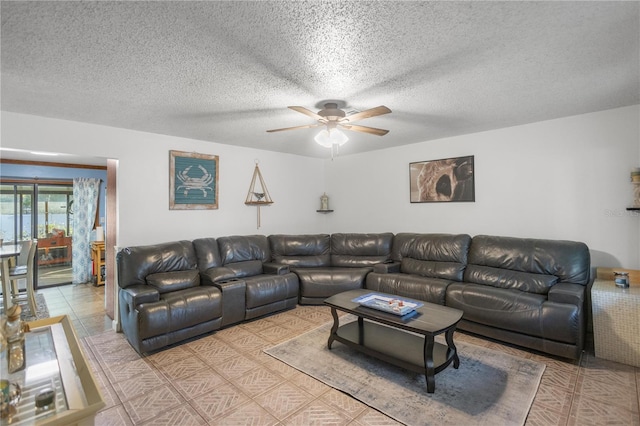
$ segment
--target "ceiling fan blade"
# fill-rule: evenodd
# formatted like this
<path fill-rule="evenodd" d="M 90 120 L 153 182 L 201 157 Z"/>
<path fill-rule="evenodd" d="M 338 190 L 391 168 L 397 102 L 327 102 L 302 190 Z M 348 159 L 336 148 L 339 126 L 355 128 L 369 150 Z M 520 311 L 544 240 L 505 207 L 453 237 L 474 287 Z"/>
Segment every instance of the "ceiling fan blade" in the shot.
<path fill-rule="evenodd" d="M 361 132 L 379 136 L 383 136 L 387 134 L 389 130 L 375 128 L 364 126 L 358 125 L 344 124 L 340 123 L 340 126 L 347 130 Z"/>
<path fill-rule="evenodd" d="M 384 106 L 379 106 L 374 108 L 373 108 L 353 114 L 345 117 L 338 121 L 343 122 L 352 122 L 381 115 L 393 112 L 388 107 Z"/>
<path fill-rule="evenodd" d="M 298 126 L 283 128 L 268 130 L 266 131 L 269 132 L 276 132 L 283 131 L 300 129 L 309 128 L 319 127 L 325 125 L 322 123 L 314 123 L 314 124 Z"/>
<path fill-rule="evenodd" d="M 289 106 L 288 108 L 301 113 L 309 116 L 317 120 L 321 120 L 325 118 L 312 111 L 306 108 L 299 106 Z"/>

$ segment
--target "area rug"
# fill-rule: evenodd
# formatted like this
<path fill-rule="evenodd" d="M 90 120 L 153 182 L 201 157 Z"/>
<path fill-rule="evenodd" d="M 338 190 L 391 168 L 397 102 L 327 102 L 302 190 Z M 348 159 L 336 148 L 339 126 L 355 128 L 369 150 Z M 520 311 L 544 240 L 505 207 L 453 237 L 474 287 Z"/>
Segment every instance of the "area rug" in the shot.
<path fill-rule="evenodd" d="M 38 319 L 50 318 L 50 316 L 47 305 L 43 294 L 35 293 L 36 308 L 36 312 L 32 314 L 28 301 L 24 297 L 20 300 L 18 302 L 22 310 L 21 315 L 21 319 L 24 321 L 32 321 Z M 2 303 L 2 311 L 4 314 L 4 306 Z"/>
<path fill-rule="evenodd" d="M 456 342 L 460 359 L 460 369 L 450 367 L 435 376 L 436 388 L 434 394 L 427 394 L 425 376 L 398 368 L 349 348 L 335 341 L 331 350 L 326 348 L 331 322 L 316 329 L 264 351 L 268 354 L 338 390 L 342 391 L 398 421 L 408 425 L 469 425 L 473 424 L 494 425 L 522 425 L 525 421 L 536 393 L 545 368 L 544 364 L 516 357 L 470 344 Z"/>

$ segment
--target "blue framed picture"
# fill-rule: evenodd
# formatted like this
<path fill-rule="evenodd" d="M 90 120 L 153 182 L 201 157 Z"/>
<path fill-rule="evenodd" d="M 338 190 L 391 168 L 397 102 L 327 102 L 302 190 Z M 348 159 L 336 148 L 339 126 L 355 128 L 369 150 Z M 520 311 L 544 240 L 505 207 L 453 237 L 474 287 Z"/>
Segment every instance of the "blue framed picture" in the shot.
<path fill-rule="evenodd" d="M 219 160 L 218 156 L 213 155 L 176 151 L 170 150 L 170 210 L 218 209 L 218 190 Z"/>

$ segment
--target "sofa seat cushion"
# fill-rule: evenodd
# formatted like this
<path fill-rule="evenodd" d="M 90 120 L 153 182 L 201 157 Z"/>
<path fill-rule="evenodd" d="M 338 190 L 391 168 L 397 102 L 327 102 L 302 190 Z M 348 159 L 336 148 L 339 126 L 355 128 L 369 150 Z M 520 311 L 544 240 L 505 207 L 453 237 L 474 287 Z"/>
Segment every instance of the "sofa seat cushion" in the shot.
<path fill-rule="evenodd" d="M 260 275 L 243 279 L 246 285 L 245 295 L 246 299 L 246 309 L 250 309 L 265 305 L 290 299 L 297 299 L 299 290 L 297 277 L 293 274 L 290 273 L 282 275 Z"/>
<path fill-rule="evenodd" d="M 161 294 L 160 301 L 138 305 L 139 317 L 139 337 L 144 339 L 164 334 L 216 319 L 222 317 L 222 300 L 220 291 L 217 287 L 199 286 L 182 290 Z"/>
<path fill-rule="evenodd" d="M 374 291 L 386 293 L 437 304 L 444 305 L 445 301 L 446 290 L 451 281 L 443 279 L 426 277 L 401 273 L 379 273 L 371 272 L 366 279 L 366 288 Z"/>
<path fill-rule="evenodd" d="M 300 283 L 300 296 L 307 298 L 326 298 L 341 292 L 354 289 L 363 288 L 366 276 L 374 268 L 370 267 L 355 268 L 327 267 L 325 268 L 292 268 L 291 270 L 298 276 Z"/>
<path fill-rule="evenodd" d="M 452 307 L 463 310 L 465 320 L 532 336 L 569 343 L 575 343 L 582 327 L 580 308 L 574 305 L 548 302 L 546 297 L 542 295 L 482 285 L 465 283 L 453 283 L 448 286 L 446 294 L 446 305 Z"/>
<path fill-rule="evenodd" d="M 146 277 L 147 284 L 157 289 L 160 294 L 164 293 L 171 292 L 188 288 L 196 287 L 200 285 L 200 278 L 198 270 L 186 270 L 184 271 L 180 271 L 166 272 L 151 274 Z"/>

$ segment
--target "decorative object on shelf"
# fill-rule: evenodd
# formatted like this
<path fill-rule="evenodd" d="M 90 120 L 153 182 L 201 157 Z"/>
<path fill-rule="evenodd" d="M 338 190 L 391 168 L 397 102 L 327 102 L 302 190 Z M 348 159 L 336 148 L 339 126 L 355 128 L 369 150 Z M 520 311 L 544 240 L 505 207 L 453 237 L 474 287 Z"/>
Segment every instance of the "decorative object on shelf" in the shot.
<path fill-rule="evenodd" d="M 273 204 L 273 200 L 271 198 L 261 173 L 259 167 L 259 163 L 256 159 L 253 176 L 245 202 L 246 205 L 257 206 L 257 229 L 259 229 L 261 225 L 260 207 L 264 205 L 269 205 Z"/>
<path fill-rule="evenodd" d="M 474 156 L 461 157 L 410 163 L 410 203 L 436 202 L 475 202 L 474 175 Z"/>
<path fill-rule="evenodd" d="M 95 229 L 95 241 L 101 242 L 99 241 L 104 241 L 104 236 L 105 236 L 104 232 L 104 228 L 101 226 L 97 226 Z"/>
<path fill-rule="evenodd" d="M 170 210 L 214 209 L 218 208 L 218 201 L 219 156 L 171 150 L 170 155 Z"/>
<path fill-rule="evenodd" d="M 633 186 L 634 196 L 634 202 L 632 208 L 635 209 L 640 209 L 640 168 L 634 168 L 630 175 L 630 179 Z"/>
<path fill-rule="evenodd" d="M 629 274 L 628 272 L 620 271 L 614 271 L 614 281 L 616 286 L 619 287 L 624 288 L 628 288 L 629 286 Z"/>
<path fill-rule="evenodd" d="M 325 192 L 320 198 L 321 204 L 320 210 L 315 210 L 320 213 L 330 213 L 334 211 L 330 209 L 329 208 L 329 198 Z"/>
<path fill-rule="evenodd" d="M 328 211 L 329 209 L 329 198 L 325 192 L 320 198 L 321 202 L 320 212 L 321 211 Z"/>

